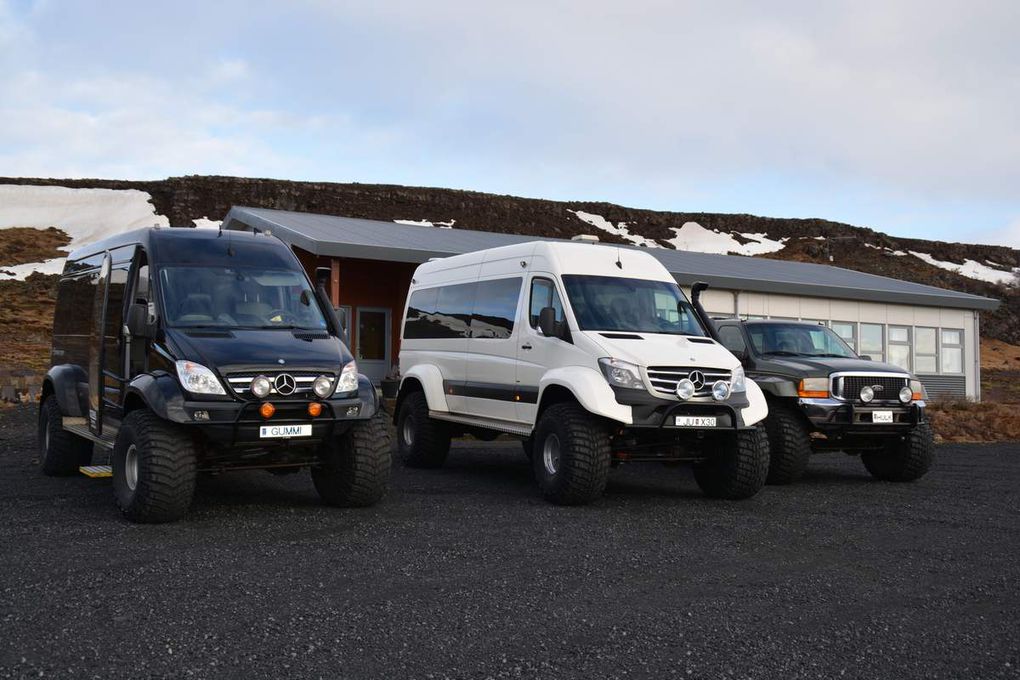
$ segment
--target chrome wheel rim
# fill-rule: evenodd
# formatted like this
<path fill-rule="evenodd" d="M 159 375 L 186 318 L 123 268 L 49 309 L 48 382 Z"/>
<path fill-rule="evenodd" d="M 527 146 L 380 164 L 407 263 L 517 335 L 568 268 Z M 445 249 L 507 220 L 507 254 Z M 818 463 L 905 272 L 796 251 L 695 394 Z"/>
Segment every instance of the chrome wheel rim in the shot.
<path fill-rule="evenodd" d="M 138 478 L 138 455 L 136 446 L 132 443 L 129 447 L 125 455 L 125 482 L 129 490 L 133 491 L 136 489 Z"/>
<path fill-rule="evenodd" d="M 543 443 L 543 464 L 548 474 L 553 475 L 557 474 L 560 464 L 560 443 L 556 434 L 549 434 L 545 439 Z"/>
<path fill-rule="evenodd" d="M 402 429 L 402 437 L 404 444 L 408 447 L 412 446 L 414 441 L 414 422 L 412 417 L 409 416 L 405 418 Z"/>

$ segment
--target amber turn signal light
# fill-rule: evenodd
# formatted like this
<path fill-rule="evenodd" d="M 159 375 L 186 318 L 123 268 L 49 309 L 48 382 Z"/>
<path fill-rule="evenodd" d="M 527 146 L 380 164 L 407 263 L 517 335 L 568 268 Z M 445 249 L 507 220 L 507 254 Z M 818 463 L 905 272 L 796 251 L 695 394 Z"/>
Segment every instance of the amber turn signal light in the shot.
<path fill-rule="evenodd" d="M 272 417 L 276 410 L 272 403 L 266 402 L 261 405 L 259 410 L 260 414 L 264 419 L 268 419 Z"/>
<path fill-rule="evenodd" d="M 801 380 L 798 386 L 798 396 L 802 398 L 827 398 L 829 395 L 827 378 L 809 378 Z"/>
<path fill-rule="evenodd" d="M 322 412 L 322 405 L 316 402 L 312 402 L 308 404 L 307 410 L 310 417 L 318 417 Z"/>

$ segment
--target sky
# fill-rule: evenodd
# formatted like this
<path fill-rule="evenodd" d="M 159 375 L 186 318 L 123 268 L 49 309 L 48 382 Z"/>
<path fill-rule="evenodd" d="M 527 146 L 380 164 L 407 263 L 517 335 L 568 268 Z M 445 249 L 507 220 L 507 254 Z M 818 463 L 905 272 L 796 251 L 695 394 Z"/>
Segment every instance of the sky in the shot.
<path fill-rule="evenodd" d="M 187 174 L 219 174 L 305 180 L 438 186 L 562 200 L 606 201 L 641 208 L 827 218 L 904 236 L 1020 246 L 1020 1 L 693 2 L 652 0 L 351 2 L 321 0 L 188 2 L 0 0 L 0 176 L 87 177 L 154 179 Z"/>

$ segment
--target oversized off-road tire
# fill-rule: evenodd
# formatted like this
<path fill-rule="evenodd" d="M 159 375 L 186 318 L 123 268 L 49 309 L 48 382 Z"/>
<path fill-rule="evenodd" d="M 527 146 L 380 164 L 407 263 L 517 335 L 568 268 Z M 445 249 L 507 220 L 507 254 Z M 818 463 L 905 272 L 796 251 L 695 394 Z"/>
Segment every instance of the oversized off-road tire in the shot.
<path fill-rule="evenodd" d="M 734 500 L 750 498 L 755 495 L 765 483 L 769 467 L 769 446 L 767 434 L 764 427 L 759 424 L 756 428 L 737 431 L 735 435 L 730 435 L 719 440 L 720 446 L 713 451 L 708 451 L 710 457 L 694 466 L 694 476 L 699 486 L 706 495 L 713 498 Z"/>
<path fill-rule="evenodd" d="M 546 499 L 558 505 L 578 505 L 588 503 L 598 498 L 606 487 L 610 465 L 609 433 L 605 425 L 578 405 L 570 403 L 553 404 L 543 413 L 534 432 L 532 464 L 536 480 Z"/>
<path fill-rule="evenodd" d="M 38 424 L 38 458 L 42 472 L 49 476 L 67 476 L 77 473 L 79 466 L 87 465 L 91 462 L 93 446 L 92 442 L 77 436 L 63 429 L 63 417 L 56 397 L 51 395 L 45 399 L 40 408 Z"/>
<path fill-rule="evenodd" d="M 321 464 L 311 470 L 314 485 L 325 504 L 342 507 L 364 507 L 372 505 L 382 498 L 387 490 L 392 461 L 391 448 L 391 439 L 385 415 L 380 411 L 371 419 L 357 423 L 341 435 L 323 444 L 320 450 Z"/>
<path fill-rule="evenodd" d="M 147 409 L 139 409 L 130 413 L 123 421 L 117 435 L 112 456 L 113 485 L 116 503 L 125 517 L 134 522 L 147 523 L 172 522 L 182 517 L 190 507 L 196 486 L 197 453 L 191 434 L 184 428 L 163 420 Z"/>
<path fill-rule="evenodd" d="M 883 481 L 902 482 L 914 481 L 924 476 L 934 462 L 934 452 L 933 433 L 928 423 L 921 423 L 903 437 L 882 450 L 871 450 L 862 452 L 861 459 L 869 473 L 875 478 Z"/>
<path fill-rule="evenodd" d="M 409 466 L 423 468 L 437 468 L 443 465 L 449 452 L 451 436 L 446 425 L 430 418 L 427 401 L 423 392 L 417 391 L 409 394 L 403 399 L 398 414 L 396 428 L 400 458 Z"/>
<path fill-rule="evenodd" d="M 802 415 L 794 409 L 784 404 L 772 402 L 765 423 L 769 444 L 769 454 L 770 460 L 767 478 L 767 484 L 782 485 L 789 484 L 801 478 L 806 470 L 811 453 L 811 443 L 808 428 Z"/>

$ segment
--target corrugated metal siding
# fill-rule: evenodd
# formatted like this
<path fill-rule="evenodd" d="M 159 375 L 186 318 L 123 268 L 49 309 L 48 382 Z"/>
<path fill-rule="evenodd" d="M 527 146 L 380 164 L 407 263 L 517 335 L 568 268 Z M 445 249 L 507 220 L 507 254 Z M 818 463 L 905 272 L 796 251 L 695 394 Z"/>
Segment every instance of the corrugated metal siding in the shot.
<path fill-rule="evenodd" d="M 956 375 L 952 376 L 918 376 L 927 391 L 929 398 L 934 399 L 940 399 L 951 398 L 962 399 L 966 398 L 966 377 L 963 375 Z"/>

